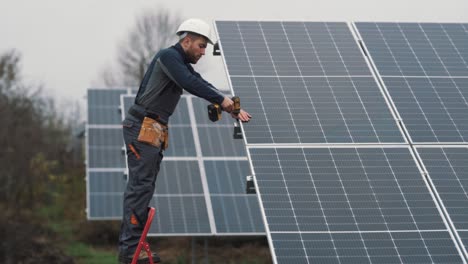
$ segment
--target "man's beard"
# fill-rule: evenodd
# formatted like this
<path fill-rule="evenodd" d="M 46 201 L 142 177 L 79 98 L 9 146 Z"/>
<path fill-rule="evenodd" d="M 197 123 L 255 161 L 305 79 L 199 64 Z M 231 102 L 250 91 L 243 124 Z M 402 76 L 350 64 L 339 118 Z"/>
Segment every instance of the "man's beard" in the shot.
<path fill-rule="evenodd" d="M 193 64 L 196 64 L 201 57 L 201 56 L 197 58 L 193 53 L 189 52 L 188 51 L 187 57 L 188 55 L 189 62 Z"/>

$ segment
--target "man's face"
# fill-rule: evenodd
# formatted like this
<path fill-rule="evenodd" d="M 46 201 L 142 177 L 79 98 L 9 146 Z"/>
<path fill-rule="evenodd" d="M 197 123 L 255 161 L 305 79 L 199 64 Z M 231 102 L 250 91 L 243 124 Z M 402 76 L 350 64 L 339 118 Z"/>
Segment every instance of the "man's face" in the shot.
<path fill-rule="evenodd" d="M 205 50 L 207 46 L 207 41 L 204 37 L 201 37 L 193 39 L 188 38 L 190 41 L 187 49 L 186 50 L 187 57 L 189 58 L 190 63 L 195 64 L 197 63 L 200 58 L 204 55 L 205 55 Z"/>

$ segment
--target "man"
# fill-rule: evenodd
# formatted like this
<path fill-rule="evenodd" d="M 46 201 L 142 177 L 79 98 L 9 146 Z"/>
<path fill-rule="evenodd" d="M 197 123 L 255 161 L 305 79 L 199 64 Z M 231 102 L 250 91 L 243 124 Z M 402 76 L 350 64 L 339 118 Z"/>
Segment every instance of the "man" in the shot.
<path fill-rule="evenodd" d="M 133 106 L 129 109 L 127 117 L 123 122 L 123 132 L 127 153 L 127 158 L 129 170 L 129 179 L 124 196 L 123 211 L 123 218 L 119 240 L 119 262 L 124 263 L 131 263 L 135 251 L 148 215 L 148 206 L 153 195 L 157 176 L 163 156 L 163 151 L 168 145 L 168 122 L 184 90 L 210 102 L 220 104 L 223 110 L 229 113 L 233 110 L 234 104 L 232 100 L 221 93 L 211 84 L 206 81 L 193 68 L 190 64 L 196 64 L 204 54 L 208 43 L 212 44 L 210 26 L 202 20 L 196 19 L 189 19 L 182 23 L 177 32 L 180 39 L 178 43 L 157 53 L 151 63 L 141 83 Z M 242 109 L 237 116 L 231 113 L 232 117 L 247 122 L 252 117 Z M 148 263 L 148 258 L 145 253 L 141 253 L 138 263 Z M 153 259 L 159 263 L 159 257 L 153 253 Z"/>

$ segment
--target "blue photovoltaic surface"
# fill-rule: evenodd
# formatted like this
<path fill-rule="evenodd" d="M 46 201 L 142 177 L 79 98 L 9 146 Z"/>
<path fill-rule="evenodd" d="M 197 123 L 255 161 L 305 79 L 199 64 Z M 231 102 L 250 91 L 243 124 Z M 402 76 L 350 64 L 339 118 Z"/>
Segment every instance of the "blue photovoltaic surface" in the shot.
<path fill-rule="evenodd" d="M 88 172 L 88 181 L 89 187 L 88 191 L 89 197 L 89 202 L 88 213 L 91 217 L 98 218 L 114 218 L 121 217 L 122 213 L 122 194 L 126 185 L 126 180 L 123 169 L 122 171 L 94 171 Z"/>
<path fill-rule="evenodd" d="M 394 263 L 463 263 L 460 256 L 426 184 L 411 155 L 408 148 L 333 148 L 249 148 L 259 193 L 262 203 L 274 250 L 278 263 L 318 263 Z"/>
<path fill-rule="evenodd" d="M 468 142 L 468 105 L 467 101 L 468 95 L 468 79 L 432 78 L 384 78 L 383 79 L 390 94 L 414 142 Z"/>
<path fill-rule="evenodd" d="M 242 99 L 242 104 L 254 117 L 251 122 L 243 125 L 247 144 L 264 144 L 248 147 L 275 263 L 467 263 L 450 229 L 417 165 L 418 161 L 411 154 L 411 146 L 383 147 L 382 143 L 435 142 L 466 142 L 468 128 L 467 78 L 467 33 L 465 25 L 460 24 L 360 23 L 356 25 L 371 58 L 377 67 L 376 78 L 380 77 L 389 92 L 383 94 L 346 23 L 226 21 L 217 21 L 216 25 L 232 91 Z M 411 137 L 405 140 L 386 102 L 389 94 Z M 339 147 L 337 143 L 375 143 L 381 145 L 370 147 Z M 306 143 L 328 143 L 327 148 L 305 147 Z M 374 24 L 378 24 L 379 33 L 372 28 Z"/>
<path fill-rule="evenodd" d="M 461 237 L 463 242 L 465 246 L 465 248 L 468 252 L 468 230 L 464 231 L 459 232 L 460 237 Z"/>
<path fill-rule="evenodd" d="M 295 76 L 348 76 L 371 75 L 364 59 L 346 23 L 336 22 L 278 22 L 270 21 L 216 21 L 216 25 L 222 47 L 222 54 L 226 61 L 228 71 L 231 76 Z"/>
<path fill-rule="evenodd" d="M 468 24 L 442 23 L 366 23 L 356 23 L 357 28 L 382 79 L 414 143 L 468 143 Z"/>
<path fill-rule="evenodd" d="M 243 107 L 253 115 L 252 122 L 244 124 L 244 132 L 248 143 L 404 143 L 403 138 L 394 119 L 364 58 L 346 23 L 290 22 L 251 22 L 217 21 L 216 24 L 223 54 L 234 93 L 241 98 Z"/>
<path fill-rule="evenodd" d="M 448 232 L 444 231 L 441 232 L 387 232 L 365 233 L 329 233 L 285 234 L 277 233 L 272 236 L 276 250 L 279 254 L 277 259 L 279 263 L 324 263 L 331 264 L 350 263 L 354 264 L 373 263 L 379 264 L 384 263 L 463 263 Z"/>
<path fill-rule="evenodd" d="M 246 194 L 246 180 L 245 176 L 250 175 L 248 161 L 244 160 L 231 160 L 227 161 L 211 160 L 204 161 L 204 163 L 213 209 L 217 230 L 220 233 L 246 233 L 250 232 L 259 233 L 264 233 L 264 227 L 258 200 L 255 194 Z"/>
<path fill-rule="evenodd" d="M 468 148 L 448 147 L 419 147 L 417 149 L 430 176 L 437 189 L 440 188 L 439 195 L 449 195 L 445 198 L 451 198 L 450 200 L 455 203 L 452 209 L 462 209 L 460 210 L 453 210 L 454 213 L 468 213 Z M 460 214 L 459 221 L 454 221 L 456 225 L 460 224 L 457 228 L 464 229 L 468 229 L 468 214 L 464 216 Z M 459 196 L 460 200 L 454 200 L 455 197 L 449 194 L 458 194 L 462 194 Z M 451 208 L 450 204 L 446 204 L 446 208 Z M 445 200 L 443 196 L 442 198 L 443 202 Z M 463 205 L 466 207 L 459 207 Z"/>
<path fill-rule="evenodd" d="M 120 168 L 124 169 L 126 166 L 122 148 L 123 146 L 122 129 L 119 127 L 116 128 L 88 128 L 88 158 L 87 156 L 88 164 L 87 162 L 88 168 Z"/>
<path fill-rule="evenodd" d="M 375 63 L 377 68 L 382 76 L 468 76 L 468 24 L 450 23 L 386 23 L 361 22 L 355 23 Z"/>
<path fill-rule="evenodd" d="M 121 122 L 121 114 L 118 107 L 120 104 L 120 95 L 128 93 L 126 89 L 89 89 L 87 96 L 88 107 L 87 109 L 88 117 L 87 121 L 88 125 L 119 125 Z"/>
<path fill-rule="evenodd" d="M 204 194 L 199 195 L 177 196 L 161 196 L 155 195 L 149 206 L 156 207 L 156 215 L 153 223 L 150 229 L 150 233 L 157 236 L 171 234 L 176 234 L 180 235 L 189 234 L 210 234 L 211 232 Z"/>
<path fill-rule="evenodd" d="M 467 247 L 466 234 L 460 231 L 468 231 L 468 147 L 461 148 L 455 147 L 419 147 L 417 150 L 439 195 L 451 219 L 462 238 L 464 238 L 465 247 Z"/>

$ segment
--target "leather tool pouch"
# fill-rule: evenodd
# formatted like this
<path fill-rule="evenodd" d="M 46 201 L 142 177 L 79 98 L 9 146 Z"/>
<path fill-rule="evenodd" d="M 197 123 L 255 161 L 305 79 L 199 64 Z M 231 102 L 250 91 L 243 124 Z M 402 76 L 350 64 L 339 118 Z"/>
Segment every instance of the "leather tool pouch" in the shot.
<path fill-rule="evenodd" d="M 168 127 L 160 123 L 153 119 L 148 117 L 144 117 L 140 131 L 137 140 L 140 142 L 147 143 L 159 148 L 166 149 L 168 145 Z"/>

